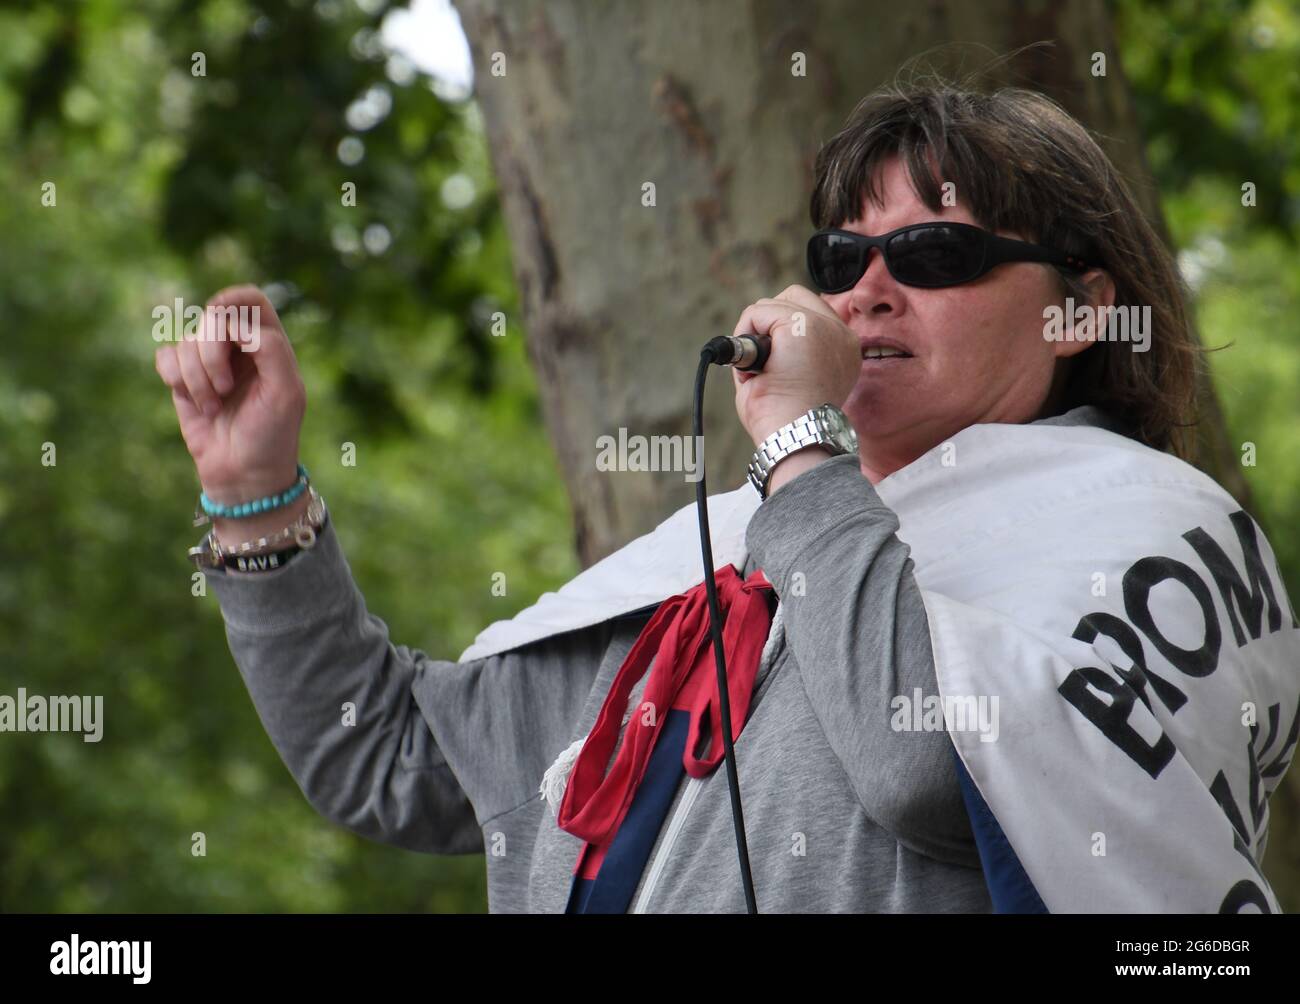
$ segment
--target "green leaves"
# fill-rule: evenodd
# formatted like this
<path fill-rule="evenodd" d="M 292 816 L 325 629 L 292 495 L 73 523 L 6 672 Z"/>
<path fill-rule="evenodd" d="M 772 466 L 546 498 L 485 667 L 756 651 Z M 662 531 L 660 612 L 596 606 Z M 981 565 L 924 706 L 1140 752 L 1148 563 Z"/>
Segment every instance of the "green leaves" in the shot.
<path fill-rule="evenodd" d="M 63 734 L 5 736 L 0 743 L 0 785 L 7 823 L 0 827 L 0 906 L 16 911 L 485 910 L 483 859 L 432 859 L 362 840 L 320 818 L 305 801 L 268 740 L 230 656 L 214 597 L 194 595 L 185 551 L 201 534 L 189 524 L 198 487 L 166 389 L 153 369 L 152 308 L 180 297 L 199 304 L 223 285 L 251 280 L 275 292 L 309 392 L 302 456 L 329 505 L 370 609 L 387 620 L 397 641 L 452 661 L 483 627 L 518 610 L 576 573 L 566 498 L 540 421 L 484 144 L 463 109 L 442 104 L 420 77 L 403 85 L 385 78 L 385 63 L 354 55 L 356 33 L 379 23 L 349 3 L 325 20 L 309 5 L 154 1 L 146 5 L 66 4 L 0 14 L 8 43 L 0 54 L 0 234 L 0 691 L 104 695 L 105 736 L 97 745 Z M 375 87 L 387 88 L 392 108 L 362 132 L 348 127 L 348 106 Z M 458 171 L 472 179 L 474 202 L 454 212 L 442 202 L 440 184 Z M 478 315 L 486 303 L 511 315 L 508 336 L 492 339 Z M 341 163 L 337 148 L 349 136 L 366 148 L 356 165 Z M 507 573 L 508 596 L 490 594 L 494 571 Z M 191 76 L 191 55 L 204 52 L 207 76 Z M 206 856 L 190 853 L 193 833 L 206 835 Z M 56 466 L 41 466 L 44 443 L 56 445 Z M 356 467 L 341 463 L 346 442 L 356 444 Z M 344 205 L 344 182 L 355 183 L 355 205 Z M 41 204 L 45 183 L 54 183 L 55 204 Z"/>

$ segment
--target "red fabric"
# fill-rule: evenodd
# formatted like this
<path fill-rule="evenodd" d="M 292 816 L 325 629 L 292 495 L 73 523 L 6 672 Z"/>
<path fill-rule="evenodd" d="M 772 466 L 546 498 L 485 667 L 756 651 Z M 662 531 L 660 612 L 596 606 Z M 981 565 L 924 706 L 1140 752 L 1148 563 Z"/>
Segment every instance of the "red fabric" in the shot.
<path fill-rule="evenodd" d="M 669 709 L 689 710 L 691 719 L 682 763 L 688 775 L 698 778 L 706 776 L 724 759 L 716 668 L 705 582 L 663 601 L 622 664 L 568 778 L 557 819 L 559 827 L 600 848 L 599 858 L 586 864 L 597 867 L 629 808 Z M 744 581 L 730 563 L 714 573 L 721 612 L 733 741 L 745 723 L 761 656 L 772 621 L 767 595 L 774 588 L 759 569 Z M 654 658 L 654 669 L 628 724 L 617 756 L 607 775 L 604 771 L 617 744 L 631 691 Z M 707 757 L 695 757 L 706 714 L 709 721 L 710 746 Z M 590 847 L 584 847 L 577 866 L 581 867 Z"/>

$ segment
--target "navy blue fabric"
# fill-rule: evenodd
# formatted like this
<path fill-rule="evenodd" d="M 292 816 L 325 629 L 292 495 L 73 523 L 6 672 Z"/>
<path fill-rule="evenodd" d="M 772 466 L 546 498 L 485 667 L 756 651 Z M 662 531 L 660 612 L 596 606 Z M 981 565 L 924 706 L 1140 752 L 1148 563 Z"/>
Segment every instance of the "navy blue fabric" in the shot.
<path fill-rule="evenodd" d="M 685 773 L 683 757 L 690 721 L 688 710 L 670 710 L 647 763 L 646 772 L 634 796 L 632 803 L 607 852 L 595 879 L 584 879 L 575 874 L 566 913 L 626 913 L 681 778 Z"/>
<path fill-rule="evenodd" d="M 975 785 L 954 746 L 952 750 L 958 779 L 968 813 L 995 913 L 1049 913 L 995 817 Z"/>

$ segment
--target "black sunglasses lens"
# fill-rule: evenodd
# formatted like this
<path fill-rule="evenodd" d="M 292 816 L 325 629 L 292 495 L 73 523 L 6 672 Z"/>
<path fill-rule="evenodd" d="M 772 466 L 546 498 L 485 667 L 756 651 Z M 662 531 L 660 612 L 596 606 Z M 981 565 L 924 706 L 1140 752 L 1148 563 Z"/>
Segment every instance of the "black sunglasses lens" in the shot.
<path fill-rule="evenodd" d="M 984 245 L 979 232 L 958 227 L 932 226 L 904 232 L 891 239 L 888 244 L 887 254 L 892 274 L 901 282 L 926 286 L 937 286 L 961 283 L 975 277 L 983 263 Z"/>
<path fill-rule="evenodd" d="M 808 251 L 808 264 L 811 277 L 822 292 L 839 291 L 853 286 L 862 275 L 865 249 L 849 238 L 836 234 L 818 234 L 810 240 Z"/>

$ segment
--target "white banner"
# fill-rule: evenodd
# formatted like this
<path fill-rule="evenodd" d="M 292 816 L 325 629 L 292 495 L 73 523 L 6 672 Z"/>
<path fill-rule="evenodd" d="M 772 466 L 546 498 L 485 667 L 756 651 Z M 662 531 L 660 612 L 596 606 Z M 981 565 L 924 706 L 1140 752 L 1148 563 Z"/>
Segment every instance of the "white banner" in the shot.
<path fill-rule="evenodd" d="M 1278 902 L 1259 869 L 1268 821 L 1267 800 L 1290 763 L 1300 728 L 1300 631 L 1269 543 L 1227 492 L 1192 466 L 1110 431 L 1088 426 L 985 424 L 969 427 L 875 486 L 900 521 L 899 537 L 910 546 L 929 621 L 939 687 L 945 705 L 984 700 L 999 709 L 996 737 L 965 724 L 946 721 L 956 749 L 1047 908 L 1053 912 L 1280 912 Z M 516 616 L 482 632 L 460 661 L 475 659 L 660 602 L 700 582 L 698 527 L 693 503 Z M 745 529 L 760 500 L 747 484 L 709 499 L 715 566 L 746 563 Z"/>

